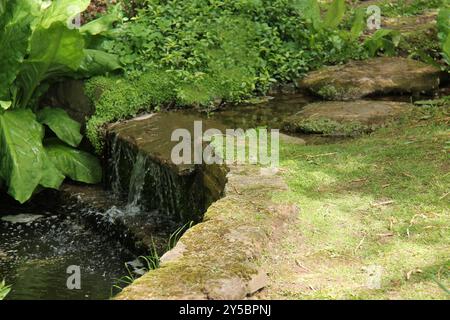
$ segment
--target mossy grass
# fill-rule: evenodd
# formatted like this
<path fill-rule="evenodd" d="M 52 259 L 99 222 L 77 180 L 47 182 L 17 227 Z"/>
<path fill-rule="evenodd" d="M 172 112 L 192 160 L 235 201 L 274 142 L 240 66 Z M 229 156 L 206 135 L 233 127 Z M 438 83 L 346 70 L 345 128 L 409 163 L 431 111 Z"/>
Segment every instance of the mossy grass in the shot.
<path fill-rule="evenodd" d="M 267 294 L 272 298 L 311 299 L 329 298 L 336 299 L 421 299 L 450 298 L 443 288 L 450 288 L 450 262 L 448 249 L 450 245 L 450 224 L 449 195 L 450 177 L 449 154 L 450 149 L 448 105 L 443 107 L 429 107 L 417 108 L 415 114 L 390 127 L 381 129 L 375 133 L 346 141 L 328 144 L 302 146 L 281 144 L 281 164 L 291 191 L 275 196 L 278 201 L 291 201 L 297 203 L 301 210 L 297 224 L 293 224 L 279 248 L 277 255 L 286 258 L 270 262 L 272 268 L 277 271 L 272 280 L 274 289 Z M 373 265 L 382 267 L 381 289 L 372 290 L 366 287 L 367 275 L 366 268 Z M 299 268 L 293 261 L 305 266 L 303 273 L 291 272 Z"/>

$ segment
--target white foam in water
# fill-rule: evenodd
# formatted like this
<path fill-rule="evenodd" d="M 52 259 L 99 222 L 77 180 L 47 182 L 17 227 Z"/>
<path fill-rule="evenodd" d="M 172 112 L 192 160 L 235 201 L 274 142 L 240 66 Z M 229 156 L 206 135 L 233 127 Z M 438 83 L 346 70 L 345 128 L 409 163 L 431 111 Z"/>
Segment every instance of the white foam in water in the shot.
<path fill-rule="evenodd" d="M 15 224 L 16 223 L 29 223 L 34 221 L 43 217 L 43 215 L 29 214 L 20 214 L 16 215 L 12 215 L 4 216 L 1 218 L 1 220 Z"/>

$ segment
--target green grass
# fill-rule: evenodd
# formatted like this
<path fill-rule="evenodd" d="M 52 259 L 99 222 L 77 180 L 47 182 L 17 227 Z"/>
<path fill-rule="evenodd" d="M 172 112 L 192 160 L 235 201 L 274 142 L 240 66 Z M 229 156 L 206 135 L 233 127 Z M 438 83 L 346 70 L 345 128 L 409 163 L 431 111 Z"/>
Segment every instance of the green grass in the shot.
<path fill-rule="evenodd" d="M 449 117 L 444 108 L 423 108 L 416 115 L 393 127 L 383 129 L 371 135 L 338 143 L 305 146 L 281 145 L 281 161 L 291 192 L 276 196 L 281 201 L 291 201 L 298 204 L 301 209 L 297 225 L 292 226 L 280 249 L 287 265 L 296 259 L 308 267 L 309 272 L 297 274 L 294 266 L 273 277 L 275 289 L 280 284 L 279 289 L 269 294 L 274 298 L 334 298 L 357 299 L 400 298 L 417 299 L 449 298 L 442 287 L 450 287 L 450 189 L 450 163 L 449 159 L 450 143 Z M 364 268 L 371 265 L 383 267 L 381 290 L 370 290 L 365 287 L 367 277 Z"/>

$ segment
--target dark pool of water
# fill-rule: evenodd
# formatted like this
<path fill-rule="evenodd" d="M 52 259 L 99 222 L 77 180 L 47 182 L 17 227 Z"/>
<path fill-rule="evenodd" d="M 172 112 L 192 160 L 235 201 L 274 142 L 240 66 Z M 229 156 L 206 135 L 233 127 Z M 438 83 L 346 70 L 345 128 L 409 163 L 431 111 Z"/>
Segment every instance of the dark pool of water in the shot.
<path fill-rule="evenodd" d="M 16 223 L 0 220 L 0 279 L 5 279 L 8 284 L 12 284 L 12 290 L 6 299 L 107 299 L 111 297 L 111 291 L 116 279 L 128 274 L 124 263 L 134 259 L 134 255 L 120 244 L 98 233 L 92 231 L 81 223 L 75 215 L 59 212 L 40 212 L 41 217 L 33 221 Z M 81 289 L 68 290 L 66 282 L 69 276 L 67 268 L 74 265 L 80 267 L 81 275 Z M 37 216 L 25 216 L 23 220 L 27 221 Z M 62 207 L 60 211 L 66 210 Z"/>
<path fill-rule="evenodd" d="M 313 97 L 301 93 L 297 94 L 281 95 L 269 98 L 264 102 L 256 104 L 244 104 L 233 106 L 227 106 L 226 108 L 207 114 L 202 114 L 201 116 L 221 123 L 228 128 L 234 128 L 248 129 L 263 126 L 273 129 L 282 129 L 283 121 L 288 117 L 298 112 L 307 104 L 316 101 Z M 191 111 L 186 111 L 186 113 L 194 113 Z"/>

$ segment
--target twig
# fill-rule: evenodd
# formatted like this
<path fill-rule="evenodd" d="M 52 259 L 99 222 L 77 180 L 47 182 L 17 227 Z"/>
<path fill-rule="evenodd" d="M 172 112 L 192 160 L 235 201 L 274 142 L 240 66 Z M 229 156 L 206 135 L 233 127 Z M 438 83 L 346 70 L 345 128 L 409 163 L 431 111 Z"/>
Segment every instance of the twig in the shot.
<path fill-rule="evenodd" d="M 315 155 L 306 155 L 306 157 L 311 158 L 313 158 L 325 156 L 329 156 L 337 154 L 336 152 L 331 152 L 333 153 L 327 153 Z"/>
<path fill-rule="evenodd" d="M 450 193 L 450 192 L 447 192 L 447 193 L 440 197 L 439 200 L 442 200 L 447 197 Z"/>
<path fill-rule="evenodd" d="M 364 236 L 359 243 L 355 249 L 354 252 L 355 253 L 359 250 L 363 243 L 364 243 L 366 236 Z"/>
<path fill-rule="evenodd" d="M 378 203 L 374 203 L 371 205 L 376 207 L 378 206 L 382 206 L 392 204 L 396 202 L 393 200 L 389 200 L 387 201 L 383 201 Z"/>
<path fill-rule="evenodd" d="M 306 271 L 311 272 L 311 270 L 303 265 L 297 260 L 295 260 L 296 265 L 301 268 L 305 270 Z"/>
<path fill-rule="evenodd" d="M 234 184 L 231 184 L 231 185 L 236 193 L 239 195 L 243 194 L 242 193 L 238 191 Z"/>

